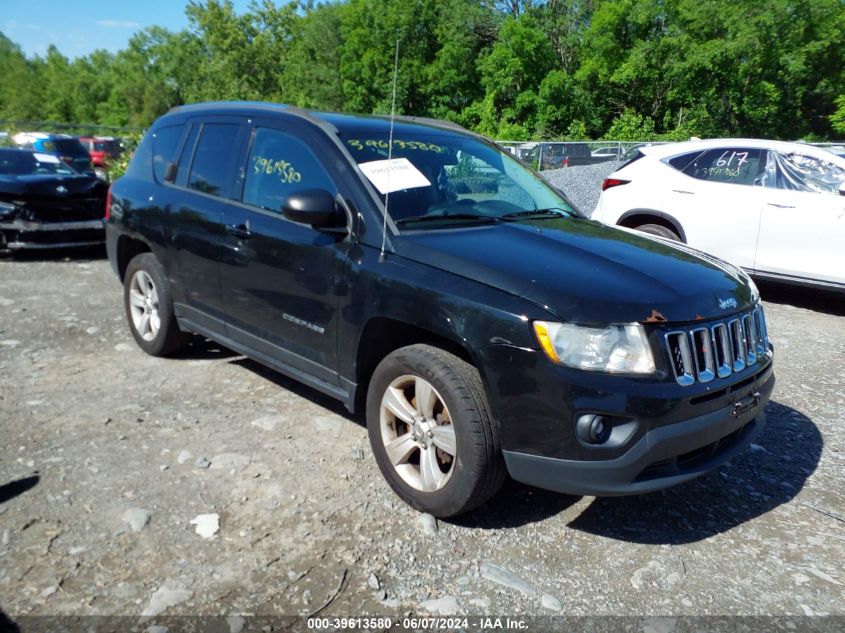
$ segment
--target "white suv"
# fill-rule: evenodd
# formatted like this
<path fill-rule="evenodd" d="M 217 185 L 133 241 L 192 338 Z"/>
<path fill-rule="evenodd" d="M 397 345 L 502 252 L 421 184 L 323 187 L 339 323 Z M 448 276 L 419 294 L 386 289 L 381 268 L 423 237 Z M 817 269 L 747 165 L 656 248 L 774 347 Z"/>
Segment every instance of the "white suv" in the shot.
<path fill-rule="evenodd" d="M 634 158 L 605 179 L 593 219 L 684 242 L 736 264 L 760 277 L 845 291 L 845 160 L 823 149 L 799 143 L 740 139 L 720 139 L 641 147 Z"/>

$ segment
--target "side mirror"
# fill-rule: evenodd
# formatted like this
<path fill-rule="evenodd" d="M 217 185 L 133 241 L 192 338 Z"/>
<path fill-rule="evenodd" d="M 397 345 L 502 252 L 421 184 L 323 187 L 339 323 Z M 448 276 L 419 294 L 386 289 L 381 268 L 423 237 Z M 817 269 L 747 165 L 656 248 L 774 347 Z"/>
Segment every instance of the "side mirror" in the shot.
<path fill-rule="evenodd" d="M 172 162 L 166 166 L 164 177 L 164 181 L 169 183 L 173 183 L 176 178 L 178 170 L 176 163 Z"/>
<path fill-rule="evenodd" d="M 335 228 L 341 223 L 345 224 L 345 218 L 339 213 L 334 196 L 326 190 L 320 189 L 306 189 L 291 195 L 283 205 L 282 212 L 285 217 L 295 222 L 311 225 L 315 229 Z"/>

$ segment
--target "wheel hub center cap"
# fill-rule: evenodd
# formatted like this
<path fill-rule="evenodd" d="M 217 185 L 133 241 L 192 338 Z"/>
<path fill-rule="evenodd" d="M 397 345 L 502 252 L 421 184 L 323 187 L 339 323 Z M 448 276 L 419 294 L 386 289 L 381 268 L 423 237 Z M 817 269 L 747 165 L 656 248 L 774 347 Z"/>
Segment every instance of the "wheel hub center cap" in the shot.
<path fill-rule="evenodd" d="M 418 443 L 423 447 L 426 448 L 430 445 L 432 436 L 431 425 L 423 418 L 416 418 L 411 429 L 414 441 Z"/>

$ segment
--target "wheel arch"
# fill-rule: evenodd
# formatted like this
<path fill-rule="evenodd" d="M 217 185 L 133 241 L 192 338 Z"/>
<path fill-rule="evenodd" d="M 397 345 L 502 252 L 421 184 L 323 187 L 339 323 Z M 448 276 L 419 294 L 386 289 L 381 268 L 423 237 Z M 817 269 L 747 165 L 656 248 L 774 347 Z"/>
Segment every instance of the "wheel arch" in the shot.
<path fill-rule="evenodd" d="M 661 225 L 677 233 L 683 243 L 687 243 L 687 239 L 683 228 L 679 221 L 670 214 L 660 211 L 649 209 L 633 209 L 625 213 L 618 219 L 616 224 L 628 228 L 634 228 L 643 224 L 651 223 Z"/>
<path fill-rule="evenodd" d="M 365 325 L 359 338 L 355 359 L 354 373 L 357 386 L 353 404 L 355 412 L 364 410 L 369 383 L 376 366 L 389 354 L 399 348 L 415 344 L 428 344 L 445 350 L 473 365 L 481 372 L 480 368 L 467 347 L 456 340 L 445 335 L 392 317 L 374 316 Z"/>
<path fill-rule="evenodd" d="M 127 267 L 134 257 L 142 253 L 148 252 L 152 252 L 152 248 L 145 241 L 126 235 L 120 235 L 117 240 L 116 253 L 117 272 L 121 281 L 124 280 Z"/>

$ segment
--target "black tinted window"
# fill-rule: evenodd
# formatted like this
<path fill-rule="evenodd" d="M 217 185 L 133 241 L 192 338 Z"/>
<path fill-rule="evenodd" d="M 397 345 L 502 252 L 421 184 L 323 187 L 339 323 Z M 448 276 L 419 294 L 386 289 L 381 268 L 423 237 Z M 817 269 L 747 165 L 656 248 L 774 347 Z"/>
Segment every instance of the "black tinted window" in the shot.
<path fill-rule="evenodd" d="M 183 125 L 178 125 L 160 128 L 155 132 L 153 144 L 154 148 L 153 160 L 154 172 L 156 180 L 160 182 L 164 182 L 164 176 L 166 171 L 167 165 L 175 160 L 175 154 L 183 129 Z"/>
<path fill-rule="evenodd" d="M 235 161 L 239 124 L 208 123 L 203 124 L 194 154 L 187 187 L 209 194 L 223 196 L 228 196 L 230 183 L 234 174 Z"/>
<path fill-rule="evenodd" d="M 149 180 L 152 169 L 152 157 L 153 133 L 150 132 L 145 135 L 140 143 L 135 150 L 125 173 L 126 177 L 139 178 Z"/>
<path fill-rule="evenodd" d="M 745 148 L 719 148 L 706 151 L 696 158 L 684 169 L 684 173 L 697 179 L 716 182 L 746 185 L 753 185 L 761 171 L 761 150 Z"/>
<path fill-rule="evenodd" d="M 276 130 L 259 128 L 255 132 L 246 168 L 243 202 L 271 211 L 280 212 L 285 201 L 291 194 L 304 189 L 324 189 L 335 195 L 336 188 L 318 160 L 306 145 L 297 138 Z"/>
<path fill-rule="evenodd" d="M 683 154 L 672 158 L 667 161 L 670 165 L 679 171 L 684 172 L 692 163 L 695 160 L 701 156 L 703 152 L 697 151 L 696 152 Z"/>

